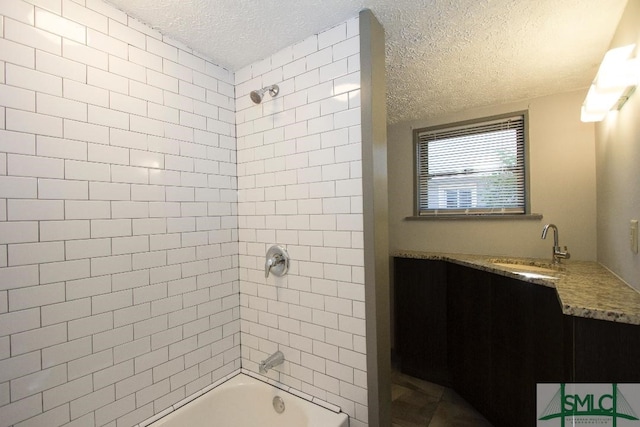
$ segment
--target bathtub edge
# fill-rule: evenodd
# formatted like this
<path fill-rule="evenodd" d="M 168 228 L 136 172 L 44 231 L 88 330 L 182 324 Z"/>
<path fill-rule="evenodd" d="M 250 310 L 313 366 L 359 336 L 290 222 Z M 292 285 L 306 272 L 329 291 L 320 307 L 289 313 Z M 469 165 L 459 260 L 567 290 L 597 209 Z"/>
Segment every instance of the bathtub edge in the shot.
<path fill-rule="evenodd" d="M 173 407 L 171 406 L 162 411 L 149 418 L 148 418 L 135 426 L 136 427 L 146 427 L 153 423 L 154 422 L 168 415 L 174 411 Z"/>
<path fill-rule="evenodd" d="M 132 427 L 147 427 L 160 419 L 169 415 L 187 404 L 200 397 L 219 386 L 242 374 L 273 387 L 277 388 L 285 392 L 337 414 L 343 414 L 347 416 L 347 424 L 349 421 L 349 414 L 342 411 L 341 407 L 309 395 L 294 388 L 252 372 L 243 368 L 241 368 L 234 371 L 215 382 L 183 399 L 151 417 L 137 424 Z"/>
<path fill-rule="evenodd" d="M 349 415 L 342 410 L 340 406 L 331 403 L 305 393 L 293 387 L 288 386 L 284 384 L 241 367 L 241 373 L 251 377 L 257 380 L 275 387 L 287 392 L 311 403 L 315 404 L 335 413 L 342 413 Z"/>
<path fill-rule="evenodd" d="M 237 369 L 204 388 L 198 391 L 170 406 L 151 417 L 134 426 L 135 427 L 147 427 L 153 423 L 166 416 L 215 388 L 233 378 L 241 373 L 241 369 Z"/>
<path fill-rule="evenodd" d="M 341 413 L 342 411 L 340 407 L 338 406 L 314 397 L 312 402 L 329 410 L 336 413 Z"/>

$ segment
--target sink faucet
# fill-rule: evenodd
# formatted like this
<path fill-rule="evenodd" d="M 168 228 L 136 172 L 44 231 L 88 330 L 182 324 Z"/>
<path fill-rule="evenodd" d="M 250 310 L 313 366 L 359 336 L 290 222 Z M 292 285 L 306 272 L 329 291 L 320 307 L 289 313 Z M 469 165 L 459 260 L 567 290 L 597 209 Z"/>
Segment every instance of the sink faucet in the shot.
<path fill-rule="evenodd" d="M 541 238 L 546 240 L 547 231 L 548 233 L 549 228 L 553 229 L 554 233 L 554 242 L 552 258 L 554 264 L 559 264 L 562 259 L 570 259 L 570 254 L 567 249 L 567 246 L 565 246 L 563 251 L 558 242 L 559 237 L 558 236 L 558 229 L 556 225 L 552 224 L 546 224 L 543 229 Z"/>

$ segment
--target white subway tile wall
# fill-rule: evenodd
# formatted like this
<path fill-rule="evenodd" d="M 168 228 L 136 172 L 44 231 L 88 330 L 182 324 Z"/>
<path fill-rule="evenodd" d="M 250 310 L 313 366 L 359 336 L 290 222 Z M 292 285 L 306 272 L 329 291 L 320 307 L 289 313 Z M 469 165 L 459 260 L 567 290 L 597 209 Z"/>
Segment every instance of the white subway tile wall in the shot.
<path fill-rule="evenodd" d="M 0 5 L 0 426 L 133 426 L 241 368 L 234 75 L 99 0 L 1 0 Z"/>
<path fill-rule="evenodd" d="M 351 416 L 351 427 L 367 426 L 367 397 L 364 298 L 363 238 L 360 125 L 359 19 L 354 18 L 235 72 L 238 173 L 238 205 L 242 367 L 257 373 L 259 363 L 278 349 L 286 355 L 284 364 L 268 372 L 267 376 L 305 394 L 339 406 Z M 264 277 L 265 253 L 272 244 L 282 244 L 292 257 L 289 273 L 283 277 Z M 273 84 L 279 85 L 280 93 L 274 99 L 267 93 L 260 105 L 252 104 L 249 92 Z"/>

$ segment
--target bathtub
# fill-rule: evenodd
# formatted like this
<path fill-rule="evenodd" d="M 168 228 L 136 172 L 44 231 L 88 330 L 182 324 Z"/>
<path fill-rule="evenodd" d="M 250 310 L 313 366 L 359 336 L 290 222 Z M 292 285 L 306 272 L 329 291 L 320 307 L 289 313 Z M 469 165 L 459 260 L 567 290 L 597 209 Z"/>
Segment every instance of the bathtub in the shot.
<path fill-rule="evenodd" d="M 305 427 L 349 427 L 348 415 L 342 413 L 337 413 L 244 374 L 239 374 L 187 404 L 149 425 L 149 427 Z M 284 411 L 278 413 L 275 408 L 281 408 L 284 403 Z"/>

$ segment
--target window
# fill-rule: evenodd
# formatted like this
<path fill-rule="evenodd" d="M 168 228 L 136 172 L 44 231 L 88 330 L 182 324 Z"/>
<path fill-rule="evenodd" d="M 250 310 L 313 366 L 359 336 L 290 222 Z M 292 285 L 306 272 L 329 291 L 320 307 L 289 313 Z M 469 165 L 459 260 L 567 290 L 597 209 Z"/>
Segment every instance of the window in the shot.
<path fill-rule="evenodd" d="M 477 121 L 420 129 L 414 131 L 416 163 L 416 213 L 420 216 L 451 215 L 488 215 L 523 214 L 527 213 L 526 198 L 525 144 L 525 129 L 526 113 L 520 113 L 512 115 L 485 119 Z"/>

